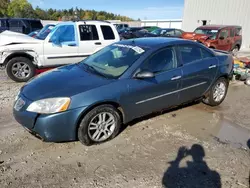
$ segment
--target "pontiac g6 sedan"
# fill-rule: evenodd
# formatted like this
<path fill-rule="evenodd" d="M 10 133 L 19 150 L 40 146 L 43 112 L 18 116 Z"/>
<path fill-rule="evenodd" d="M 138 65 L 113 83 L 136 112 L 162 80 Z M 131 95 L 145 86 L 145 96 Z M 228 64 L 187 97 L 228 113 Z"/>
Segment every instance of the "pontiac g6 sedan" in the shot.
<path fill-rule="evenodd" d="M 202 99 L 204 103 L 213 106 L 219 105 L 223 101 L 226 96 L 230 78 L 232 74 L 233 62 L 233 57 L 225 52 L 217 51 L 213 51 L 200 44 L 190 41 L 180 39 L 166 38 L 143 38 L 132 40 L 126 40 L 115 43 L 108 46 L 87 58 L 79 63 L 65 66 L 39 75 L 22 87 L 16 99 L 13 110 L 15 118 L 22 126 L 35 135 L 45 141 L 56 142 L 77 140 L 79 139 L 83 144 L 88 145 L 104 142 L 113 138 L 118 134 L 122 125 L 127 123 L 136 118 L 167 108 L 179 105 L 193 100 Z"/>

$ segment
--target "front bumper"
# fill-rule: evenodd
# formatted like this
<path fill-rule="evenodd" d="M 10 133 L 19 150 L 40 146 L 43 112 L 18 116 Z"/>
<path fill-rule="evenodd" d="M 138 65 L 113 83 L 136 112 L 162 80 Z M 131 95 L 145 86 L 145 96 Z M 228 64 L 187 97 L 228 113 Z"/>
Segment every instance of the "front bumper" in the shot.
<path fill-rule="evenodd" d="M 85 107 L 69 110 L 61 113 L 51 114 L 40 114 L 29 112 L 25 110 L 27 107 L 31 102 L 27 99 L 25 98 L 26 103 L 24 107 L 18 111 L 14 109 L 13 110 L 13 114 L 17 122 L 19 123 L 32 134 L 41 139 L 48 142 L 56 142 L 73 141 L 77 140 L 77 126 L 82 113 L 86 108 Z M 24 98 L 23 95 L 22 98 Z"/>

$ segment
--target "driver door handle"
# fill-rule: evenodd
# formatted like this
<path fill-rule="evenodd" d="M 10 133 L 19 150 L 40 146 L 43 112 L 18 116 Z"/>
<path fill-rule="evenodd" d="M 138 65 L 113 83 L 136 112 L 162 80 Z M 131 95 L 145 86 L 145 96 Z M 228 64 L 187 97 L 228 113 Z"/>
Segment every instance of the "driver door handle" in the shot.
<path fill-rule="evenodd" d="M 170 79 L 172 80 L 177 80 L 181 78 L 181 76 L 175 76 Z"/>
<path fill-rule="evenodd" d="M 95 45 L 102 45 L 102 43 L 100 42 L 96 42 Z"/>
<path fill-rule="evenodd" d="M 72 46 L 72 47 L 77 45 L 75 44 L 68 44 L 68 46 Z"/>

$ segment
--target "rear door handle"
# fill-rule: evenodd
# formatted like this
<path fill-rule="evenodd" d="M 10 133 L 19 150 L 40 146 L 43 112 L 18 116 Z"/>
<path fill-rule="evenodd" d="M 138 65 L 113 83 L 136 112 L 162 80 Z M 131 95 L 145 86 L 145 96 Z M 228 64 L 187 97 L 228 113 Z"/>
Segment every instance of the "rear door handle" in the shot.
<path fill-rule="evenodd" d="M 216 65 L 211 65 L 210 64 L 209 69 L 216 68 Z"/>
<path fill-rule="evenodd" d="M 101 45 L 103 43 L 99 42 L 96 42 L 95 45 Z"/>
<path fill-rule="evenodd" d="M 181 78 L 181 76 L 176 76 L 172 78 L 170 79 L 172 80 L 177 80 Z"/>

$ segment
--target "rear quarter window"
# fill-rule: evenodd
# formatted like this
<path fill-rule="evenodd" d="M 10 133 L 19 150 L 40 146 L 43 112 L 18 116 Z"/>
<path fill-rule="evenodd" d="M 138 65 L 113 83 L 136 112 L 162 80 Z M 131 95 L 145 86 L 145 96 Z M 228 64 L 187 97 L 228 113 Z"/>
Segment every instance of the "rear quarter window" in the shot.
<path fill-rule="evenodd" d="M 104 39 L 107 40 L 114 40 L 115 38 L 112 28 L 109 26 L 107 26 L 101 25 L 101 29 L 103 34 Z"/>

